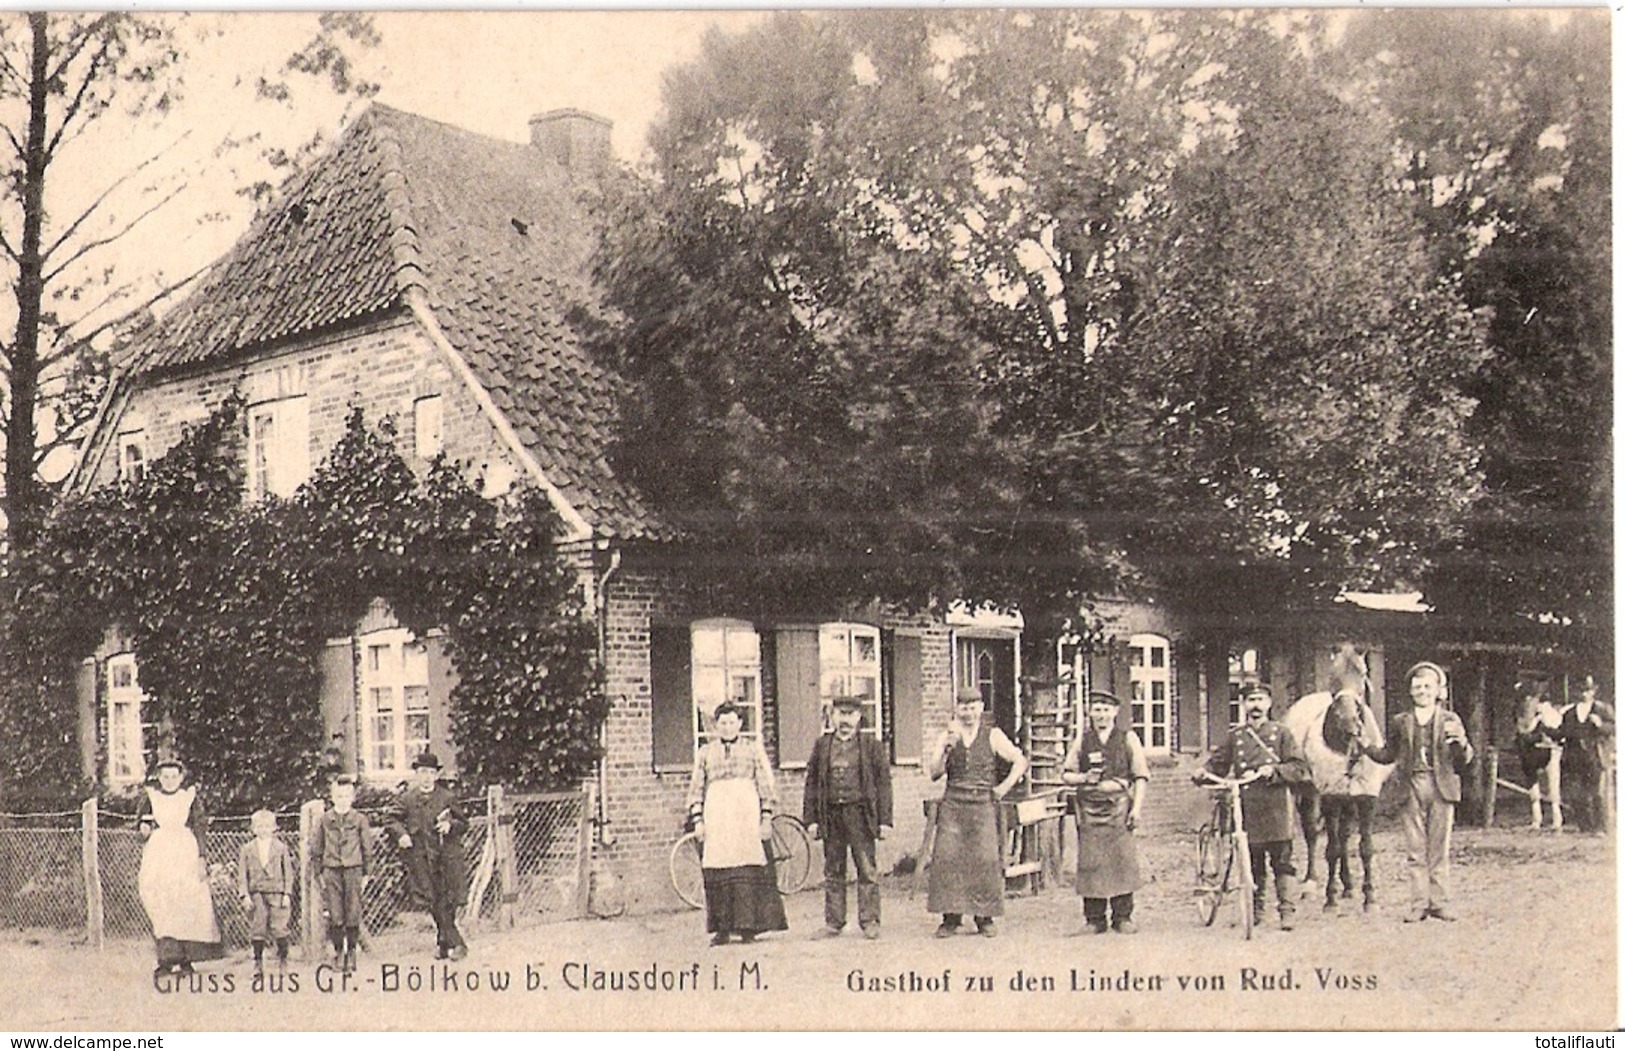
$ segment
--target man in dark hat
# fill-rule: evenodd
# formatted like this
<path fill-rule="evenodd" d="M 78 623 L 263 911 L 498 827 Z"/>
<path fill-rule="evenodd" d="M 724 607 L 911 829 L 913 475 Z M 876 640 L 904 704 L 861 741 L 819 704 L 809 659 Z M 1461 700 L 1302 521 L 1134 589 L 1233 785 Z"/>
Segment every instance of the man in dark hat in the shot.
<path fill-rule="evenodd" d="M 1256 779 L 1242 788 L 1241 797 L 1244 829 L 1247 833 L 1254 884 L 1253 916 L 1262 916 L 1265 900 L 1266 863 L 1274 875 L 1281 930 L 1293 930 L 1297 896 L 1296 872 L 1292 862 L 1293 814 L 1292 784 L 1308 780 L 1310 771 L 1297 742 L 1283 726 L 1269 717 L 1273 698 L 1269 685 L 1251 680 L 1242 687 L 1244 722 L 1232 728 L 1206 764 L 1205 773 L 1220 777 L 1241 778 L 1256 774 Z"/>
<path fill-rule="evenodd" d="M 1141 742 L 1134 730 L 1117 724 L 1121 700 L 1111 693 L 1096 690 L 1088 696 L 1089 723 L 1074 743 L 1063 761 L 1062 782 L 1077 787 L 1077 816 L 1079 831 L 1079 854 L 1075 888 L 1082 899 L 1087 931 L 1105 933 L 1109 927 L 1124 935 L 1135 933 L 1133 892 L 1144 882 L 1134 833 L 1139 821 L 1149 770 Z"/>
<path fill-rule="evenodd" d="M 1562 744 L 1560 767 L 1561 779 L 1561 797 L 1567 802 L 1575 824 L 1581 832 L 1603 832 L 1606 812 L 1603 790 L 1607 748 L 1614 731 L 1615 714 L 1611 706 L 1599 700 L 1597 681 L 1588 673 L 1580 681 L 1580 700 L 1564 712 L 1555 735 Z"/>
<path fill-rule="evenodd" d="M 434 753 L 426 750 L 413 761 L 413 783 L 402 790 L 390 828 L 405 859 L 413 907 L 429 911 L 437 927 L 437 958 L 462 959 L 467 953 L 466 944 L 456 925 L 456 910 L 466 902 L 467 888 L 465 861 L 461 839 L 469 824 L 456 796 L 438 781 L 442 764 Z"/>
<path fill-rule="evenodd" d="M 842 695 L 832 700 L 832 731 L 819 736 L 808 764 L 804 792 L 803 820 L 810 833 L 823 840 L 825 905 L 824 938 L 840 935 L 847 917 L 847 855 L 849 851 L 856 871 L 859 924 L 865 938 L 874 939 L 879 936 L 880 898 L 876 858 L 876 840 L 885 838 L 893 823 L 890 764 L 879 736 L 861 733 L 863 699 Z"/>

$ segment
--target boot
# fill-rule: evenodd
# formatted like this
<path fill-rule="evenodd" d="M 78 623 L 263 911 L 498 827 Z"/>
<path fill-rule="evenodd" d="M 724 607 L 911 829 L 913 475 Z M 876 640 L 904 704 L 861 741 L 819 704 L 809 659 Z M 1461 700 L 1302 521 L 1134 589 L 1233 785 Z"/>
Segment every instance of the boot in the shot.
<path fill-rule="evenodd" d="M 288 958 L 289 942 L 287 938 L 277 938 L 276 943 L 277 966 L 279 973 L 285 971 Z"/>
<path fill-rule="evenodd" d="M 1293 930 L 1295 924 L 1295 911 L 1298 898 L 1297 882 L 1294 876 L 1277 874 L 1276 881 L 1280 926 L 1283 931 Z"/>
<path fill-rule="evenodd" d="M 263 958 L 265 946 L 265 941 L 256 939 L 252 943 L 254 973 L 258 974 L 262 973 L 263 967 Z"/>

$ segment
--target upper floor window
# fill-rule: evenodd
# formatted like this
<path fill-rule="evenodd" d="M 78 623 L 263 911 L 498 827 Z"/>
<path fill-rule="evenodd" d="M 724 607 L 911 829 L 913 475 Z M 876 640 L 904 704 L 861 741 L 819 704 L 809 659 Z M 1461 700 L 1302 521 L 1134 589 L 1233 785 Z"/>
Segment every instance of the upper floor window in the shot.
<path fill-rule="evenodd" d="M 443 421 L 443 400 L 438 394 L 417 399 L 414 403 L 414 450 L 417 457 L 423 459 L 432 459 L 444 450 Z"/>
<path fill-rule="evenodd" d="M 259 499 L 269 495 L 289 498 L 310 476 L 310 457 L 309 400 L 305 395 L 255 404 L 248 411 L 247 483 L 250 498 Z"/>
<path fill-rule="evenodd" d="M 426 647 L 405 629 L 388 629 L 361 636 L 361 745 L 367 774 L 408 777 L 413 759 L 431 746 L 430 711 L 429 664 Z"/>
<path fill-rule="evenodd" d="M 131 483 L 139 483 L 144 477 L 146 469 L 145 433 L 142 429 L 119 434 L 118 443 L 119 455 L 118 466 L 120 480 Z"/>
<path fill-rule="evenodd" d="M 109 658 L 107 662 L 108 686 L 106 704 L 107 734 L 107 773 L 109 783 L 116 788 L 140 783 L 146 775 L 142 715 L 142 708 L 145 698 L 140 686 L 134 653 L 124 653 Z"/>

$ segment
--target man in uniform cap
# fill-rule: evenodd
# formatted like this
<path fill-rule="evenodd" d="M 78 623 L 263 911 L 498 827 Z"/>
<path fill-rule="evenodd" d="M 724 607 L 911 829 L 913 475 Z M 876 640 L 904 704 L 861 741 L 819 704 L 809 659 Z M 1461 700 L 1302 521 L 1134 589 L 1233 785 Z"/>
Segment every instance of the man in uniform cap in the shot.
<path fill-rule="evenodd" d="M 437 958 L 462 959 L 468 950 L 455 922 L 457 909 L 465 903 L 467 895 L 466 865 L 460 838 L 469 825 L 456 795 L 438 782 L 442 763 L 432 751 L 425 751 L 413 760 L 413 782 L 401 791 L 389 829 L 404 855 L 414 907 L 429 911 L 437 927 Z"/>
<path fill-rule="evenodd" d="M 1231 729 L 1206 764 L 1205 774 L 1229 778 L 1255 777 L 1241 789 L 1243 829 L 1247 832 L 1254 883 L 1254 918 L 1261 916 L 1265 902 L 1266 863 L 1274 875 L 1281 930 L 1293 930 L 1297 896 L 1296 872 L 1292 860 L 1293 820 L 1292 784 L 1309 779 L 1309 768 L 1297 742 L 1283 726 L 1269 717 L 1273 696 L 1268 684 L 1251 680 L 1242 687 L 1244 721 Z M 1205 780 L 1204 773 L 1198 772 L 1197 781 Z"/>
<path fill-rule="evenodd" d="M 825 911 L 824 937 L 839 936 L 847 918 L 847 856 L 849 852 L 856 872 L 859 925 L 866 939 L 879 937 L 880 903 L 875 840 L 885 838 L 893 823 L 890 763 L 879 737 L 861 733 L 863 699 L 843 695 L 832 700 L 832 730 L 819 736 L 807 767 L 803 805 L 803 822 L 814 836 L 823 840 Z"/>

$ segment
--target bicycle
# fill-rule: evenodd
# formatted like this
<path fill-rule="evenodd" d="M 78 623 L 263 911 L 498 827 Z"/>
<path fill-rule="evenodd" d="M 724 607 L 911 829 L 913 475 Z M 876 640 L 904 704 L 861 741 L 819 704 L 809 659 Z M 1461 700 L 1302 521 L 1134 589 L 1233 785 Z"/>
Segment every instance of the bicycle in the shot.
<path fill-rule="evenodd" d="M 771 859 L 775 865 L 776 882 L 781 895 L 790 895 L 805 887 L 810 876 L 812 864 L 812 839 L 805 826 L 793 815 L 780 813 L 771 818 L 771 838 L 768 842 Z M 688 831 L 674 843 L 669 857 L 669 872 L 672 885 L 680 900 L 692 908 L 702 908 L 705 903 L 701 843 L 694 831 Z"/>
<path fill-rule="evenodd" d="M 1246 833 L 1242 824 L 1241 787 L 1257 779 L 1255 774 L 1237 779 L 1220 778 L 1204 771 L 1205 780 L 1214 798 L 1213 814 L 1198 832 L 1198 854 L 1194 895 L 1199 917 L 1204 926 L 1212 926 L 1224 900 L 1231 893 L 1238 893 L 1243 938 L 1251 939 L 1254 924 L 1253 903 L 1255 885 Z"/>

